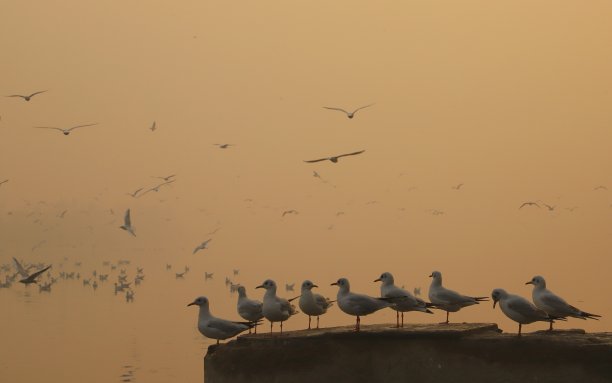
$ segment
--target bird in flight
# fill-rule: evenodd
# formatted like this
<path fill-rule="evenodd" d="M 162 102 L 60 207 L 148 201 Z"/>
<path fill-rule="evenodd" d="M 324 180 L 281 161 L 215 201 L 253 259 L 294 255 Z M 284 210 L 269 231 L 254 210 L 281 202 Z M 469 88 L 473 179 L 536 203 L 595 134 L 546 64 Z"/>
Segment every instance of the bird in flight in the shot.
<path fill-rule="evenodd" d="M 18 97 L 22 98 L 26 101 L 30 101 L 31 98 L 36 95 L 46 92 L 48 90 L 44 90 L 42 91 L 38 91 L 26 96 L 22 95 L 16 95 L 18 94 L 6 96 L 9 97 Z"/>
<path fill-rule="evenodd" d="M 323 108 L 331 110 L 340 111 L 346 114 L 349 119 L 352 119 L 357 111 L 371 106 L 375 104 L 368 104 L 370 105 L 363 106 L 356 109 L 351 112 L 345 110 L 341 108 L 332 107 L 328 107 L 324 106 Z"/>
<path fill-rule="evenodd" d="M 451 187 L 453 188 L 451 189 L 460 190 L 460 188 L 465 184 L 461 183 L 459 184 Z"/>
<path fill-rule="evenodd" d="M 27 285 L 33 283 L 37 283 L 37 279 L 40 275 L 46 271 L 51 268 L 51 265 L 48 266 L 34 273 L 19 281 L 19 282 L 24 284 Z"/>
<path fill-rule="evenodd" d="M 339 158 L 349 156 L 357 155 L 362 153 L 366 150 L 362 150 L 360 151 L 344 154 L 323 158 L 318 159 L 314 160 L 306 160 L 303 162 L 310 163 L 314 163 L 328 160 L 334 163 L 338 163 Z"/>
<path fill-rule="evenodd" d="M 539 208 L 541 207 L 535 202 L 525 202 L 518 208 L 521 209 L 526 206 L 535 206 Z"/>
<path fill-rule="evenodd" d="M 158 177 L 160 176 L 154 176 L 151 178 L 156 178 L 164 180 L 165 182 L 169 182 L 171 179 L 172 178 L 176 176 L 177 175 L 173 174 L 165 177 L 164 176 Z"/>
<path fill-rule="evenodd" d="M 136 237 L 134 230 L 134 229 L 131 224 L 130 209 L 127 209 L 125 213 L 124 219 L 124 223 L 120 228 L 128 232 L 133 236 Z"/>
<path fill-rule="evenodd" d="M 577 210 L 578 206 L 574 206 L 572 207 L 568 207 L 565 209 L 571 212 L 573 212 L 576 208 Z"/>
<path fill-rule="evenodd" d="M 226 149 L 230 147 L 231 146 L 235 146 L 235 144 L 214 144 L 212 145 L 217 146 L 221 149 Z"/>
<path fill-rule="evenodd" d="M 1 180 L 0 185 L 1 185 L 8 182 L 9 180 L 10 179 L 6 179 L 2 181 Z"/>
<path fill-rule="evenodd" d="M 68 210 L 64 210 L 57 216 L 60 218 L 64 218 L 64 217 Z"/>
<path fill-rule="evenodd" d="M 60 131 L 65 135 L 67 136 L 68 135 L 75 129 L 85 127 L 97 125 L 97 123 L 91 123 L 93 124 L 88 124 L 75 126 L 67 129 L 65 129 L 54 127 L 36 127 L 34 128 L 43 129 L 51 129 Z"/>
<path fill-rule="evenodd" d="M 149 129 L 153 132 L 156 130 L 156 122 L 154 121 Z"/>
<path fill-rule="evenodd" d="M 313 177 L 318 178 L 320 178 L 321 180 L 321 176 L 317 173 L 319 172 L 313 171 Z"/>
<path fill-rule="evenodd" d="M 600 185 L 596 187 L 592 190 L 608 190 L 608 188 L 606 186 Z"/>
<path fill-rule="evenodd" d="M 130 196 L 135 198 L 140 191 L 144 189 L 145 188 L 140 188 L 135 191 L 131 193 L 126 193 L 127 195 L 131 195 Z M 112 212 L 112 209 L 111 210 Z"/>
<path fill-rule="evenodd" d="M 175 182 L 175 180 L 172 180 L 165 182 L 158 185 L 152 188 L 145 191 L 146 192 L 141 193 L 139 197 L 141 197 L 151 191 L 159 192 L 160 187 L 167 185 L 171 183 Z"/>
<path fill-rule="evenodd" d="M 543 203 L 544 206 L 550 211 L 551 211 L 555 210 L 556 206 L 552 206 L 545 203 Z"/>
<path fill-rule="evenodd" d="M 194 254 L 198 251 L 200 250 L 204 250 L 208 248 L 208 243 L 213 239 L 207 239 L 199 245 L 194 249 L 192 254 Z"/>
<path fill-rule="evenodd" d="M 300 213 L 296 210 L 292 210 L 294 209 L 290 210 L 287 210 L 282 213 L 282 217 L 283 217 L 288 214 L 294 214 L 296 215 Z"/>

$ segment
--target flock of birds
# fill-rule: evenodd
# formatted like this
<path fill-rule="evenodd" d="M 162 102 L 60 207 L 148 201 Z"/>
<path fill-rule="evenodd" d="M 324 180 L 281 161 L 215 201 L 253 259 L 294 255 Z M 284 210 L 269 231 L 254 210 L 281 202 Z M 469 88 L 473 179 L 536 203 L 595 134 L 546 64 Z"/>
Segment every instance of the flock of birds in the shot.
<path fill-rule="evenodd" d="M 274 322 L 280 322 L 280 335 L 283 331 L 283 322 L 299 312 L 292 302 L 298 299 L 299 308 L 308 318 L 308 329 L 312 329 L 311 322 L 312 316 L 317 318 L 316 328 L 319 328 L 319 317 L 327 312 L 335 302 L 343 313 L 356 317 L 355 331 L 360 331 L 360 318 L 382 309 L 389 308 L 396 311 L 396 328 L 404 327 L 404 313 L 413 311 L 432 314 L 434 310 L 446 311 L 446 319 L 442 324 L 449 324 L 449 313 L 490 300 L 488 297 L 464 295 L 443 286 L 441 272 L 435 271 L 430 274 L 432 279 L 428 295 L 430 303 L 395 285 L 394 276 L 388 272 L 383 273 L 373 282 L 381 282 L 380 298 L 357 293 L 351 291 L 348 279 L 342 277 L 330 285 L 339 286 L 335 301 L 311 291 L 318 286 L 309 280 L 302 282 L 300 295 L 289 299 L 278 297 L 276 281 L 268 279 L 255 288 L 265 288 L 263 301 L 248 299 L 245 286 L 238 286 L 237 313 L 246 321 L 233 321 L 215 317 L 211 312 L 208 297 L 200 296 L 187 306 L 199 306 L 198 329 L 206 337 L 219 341 L 231 338 L 247 330 L 257 332 L 257 327 L 265 317 L 270 323 L 270 334 L 272 334 Z M 493 309 L 498 302 L 502 311 L 508 318 L 518 323 L 518 336 L 522 335 L 522 325 L 541 321 L 550 323 L 549 331 L 553 331 L 553 323 L 557 320 L 563 321 L 570 317 L 581 319 L 597 319 L 601 316 L 581 310 L 569 304 L 561 297 L 549 290 L 543 277 L 536 276 L 526 283 L 534 286 L 532 296 L 533 303 L 522 297 L 497 288 L 492 291 Z"/>

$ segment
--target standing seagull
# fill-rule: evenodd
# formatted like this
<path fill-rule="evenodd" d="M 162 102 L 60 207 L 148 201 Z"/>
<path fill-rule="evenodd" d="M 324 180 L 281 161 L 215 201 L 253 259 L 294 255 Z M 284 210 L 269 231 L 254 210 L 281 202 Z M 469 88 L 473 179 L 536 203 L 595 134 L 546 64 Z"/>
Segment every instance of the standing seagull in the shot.
<path fill-rule="evenodd" d="M 240 316 L 247 321 L 257 323 L 264 317 L 262 312 L 263 308 L 263 303 L 257 300 L 252 300 L 247 297 L 246 290 L 244 286 L 237 286 L 238 295 L 237 310 Z M 257 333 L 257 324 L 254 327 L 254 332 Z M 251 331 L 249 328 L 249 334 Z"/>
<path fill-rule="evenodd" d="M 43 273 L 52 267 L 51 266 L 51 265 L 45 268 L 38 271 L 34 273 L 19 281 L 19 282 L 24 284 L 27 285 L 33 283 L 37 283 L 36 277 L 37 278 Z"/>
<path fill-rule="evenodd" d="M 91 124 L 79 125 L 69 128 L 65 129 L 54 127 L 36 127 L 34 128 L 43 129 L 51 129 L 60 131 L 66 136 L 70 134 L 72 130 L 79 128 L 97 125 L 97 123 L 93 123 Z"/>
<path fill-rule="evenodd" d="M 357 111 L 375 105 L 373 104 L 368 104 L 370 105 L 363 106 L 356 109 L 351 112 L 345 110 L 341 108 L 333 107 L 326 107 L 324 106 L 323 108 L 331 110 L 340 111 L 346 114 L 349 119 L 352 119 Z"/>
<path fill-rule="evenodd" d="M 127 209 L 125 213 L 124 220 L 124 224 L 121 226 L 119 227 L 124 230 L 125 230 L 135 237 L 136 237 L 134 230 L 133 226 L 132 228 L 130 213 L 130 209 Z"/>
<path fill-rule="evenodd" d="M 426 313 L 433 314 L 433 312 L 429 310 L 426 302 L 419 298 L 415 297 L 406 290 L 394 285 L 394 278 L 392 274 L 388 272 L 385 272 L 373 282 L 381 282 L 381 297 L 386 298 L 392 298 L 391 302 L 395 303 L 395 307 L 391 307 L 396 311 L 396 327 L 400 327 L 399 315 L 401 311 L 401 328 L 404 324 L 404 312 L 414 311 L 418 311 Z"/>
<path fill-rule="evenodd" d="M 198 326 L 198 330 L 206 337 L 217 340 L 217 344 L 219 344 L 219 340 L 224 340 L 233 337 L 246 330 L 254 327 L 257 324 L 253 322 L 236 322 L 214 317 L 210 312 L 208 298 L 201 296 L 186 306 L 196 305 L 199 306 Z"/>
<path fill-rule="evenodd" d="M 22 95 L 16 95 L 18 94 L 7 96 L 8 97 L 18 97 L 22 98 L 26 101 L 30 101 L 30 99 L 34 96 L 48 91 L 46 90 L 42 90 L 44 91 L 38 91 L 26 96 Z"/>
<path fill-rule="evenodd" d="M 376 298 L 361 294 L 352 293 L 350 290 L 350 284 L 347 278 L 340 278 L 338 281 L 330 284 L 340 286 L 337 295 L 337 300 L 339 308 L 345 313 L 356 317 L 356 322 L 355 331 L 360 331 L 360 317 L 371 314 L 381 309 L 394 306 L 393 304 L 388 302 L 389 298 Z"/>
<path fill-rule="evenodd" d="M 303 312 L 308 315 L 308 329 L 311 329 L 311 316 L 316 316 L 317 320 L 317 330 L 319 327 L 319 316 L 325 314 L 328 308 L 333 305 L 333 302 L 328 298 L 322 296 L 322 295 L 313 293 L 311 288 L 319 287 L 309 280 L 305 280 L 302 284 L 301 289 L 301 293 L 299 302 L 299 306 L 302 311 Z"/>
<path fill-rule="evenodd" d="M 551 317 L 572 317 L 585 320 L 590 319 L 598 320 L 601 316 L 582 311 L 575 307 L 568 304 L 565 300 L 546 288 L 546 280 L 541 276 L 535 276 L 528 282 L 525 283 L 534 285 L 532 296 L 533 301 L 538 308 L 544 311 Z M 553 331 L 553 324 L 551 321 L 549 330 Z"/>
<path fill-rule="evenodd" d="M 208 244 L 212 239 L 213 238 L 209 239 L 208 239 L 203 242 L 194 249 L 192 254 L 194 254 L 198 251 L 207 249 Z"/>
<path fill-rule="evenodd" d="M 473 297 L 462 295 L 452 290 L 446 288 L 442 286 L 442 276 L 440 272 L 435 271 L 429 276 L 433 278 L 429 290 L 429 298 L 434 307 L 441 309 L 447 312 L 445 324 L 449 324 L 449 312 L 458 312 L 461 308 L 477 304 L 483 301 L 488 301 L 488 297 Z"/>
<path fill-rule="evenodd" d="M 338 163 L 339 158 L 349 156 L 357 155 L 362 153 L 366 151 L 364 150 L 360 150 L 360 151 L 334 156 L 322 158 L 314 160 L 304 160 L 304 162 L 309 163 L 314 163 L 328 160 L 334 163 Z"/>
<path fill-rule="evenodd" d="M 544 321 L 553 323 L 553 319 L 544 311 L 538 308 L 524 298 L 517 295 L 510 294 L 502 289 L 495 289 L 492 291 L 493 309 L 499 301 L 502 312 L 509 318 L 519 324 L 518 336 L 521 336 L 522 324 L 529 324 L 538 321 Z"/>
<path fill-rule="evenodd" d="M 255 288 L 264 288 L 266 291 L 264 295 L 262 310 L 264 317 L 270 321 L 270 333 L 272 333 L 273 325 L 274 322 L 280 322 L 280 334 L 282 334 L 283 328 L 283 322 L 290 318 L 293 315 L 298 314 L 291 302 L 298 297 L 289 300 L 276 296 L 277 286 L 273 280 L 268 279 L 261 284 Z"/>

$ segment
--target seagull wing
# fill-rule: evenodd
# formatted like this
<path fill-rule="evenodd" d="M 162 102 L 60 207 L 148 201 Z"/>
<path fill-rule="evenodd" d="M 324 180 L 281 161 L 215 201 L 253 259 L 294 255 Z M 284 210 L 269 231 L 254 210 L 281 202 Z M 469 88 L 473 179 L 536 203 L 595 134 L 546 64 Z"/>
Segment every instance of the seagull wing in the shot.
<path fill-rule="evenodd" d="M 127 209 L 125 213 L 124 220 L 124 225 L 127 227 L 131 227 L 131 222 L 130 209 Z"/>
<path fill-rule="evenodd" d="M 71 131 L 75 129 L 85 127 L 97 125 L 97 123 L 93 123 L 91 124 L 87 124 L 75 126 L 65 130 L 70 131 Z"/>
<path fill-rule="evenodd" d="M 508 304 L 508 308 L 518 313 L 527 318 L 537 317 L 541 320 L 545 320 L 549 318 L 548 314 L 544 311 L 539 309 L 533 305 L 528 301 L 524 299 L 512 299 Z"/>
<path fill-rule="evenodd" d="M 364 106 L 358 108 L 353 111 L 353 115 L 354 114 L 358 111 L 362 109 L 364 109 L 374 105 L 374 103 Z"/>
<path fill-rule="evenodd" d="M 336 156 L 338 158 L 347 156 L 351 156 L 360 154 L 364 152 L 365 152 L 365 150 L 361 150 L 361 151 L 354 152 L 340 155 Z"/>
<path fill-rule="evenodd" d="M 233 336 L 243 331 L 248 329 L 250 327 L 248 322 L 234 322 L 218 318 L 213 318 L 208 321 L 207 327 L 217 330 L 221 332 L 230 336 Z"/>
<path fill-rule="evenodd" d="M 34 280 L 40 275 L 46 271 L 51 268 L 51 265 L 45 268 L 34 273 L 28 276 L 27 279 Z"/>
<path fill-rule="evenodd" d="M 42 91 L 38 91 L 33 93 L 28 96 L 29 97 L 31 98 L 32 97 L 38 94 L 40 94 L 45 92 L 48 90 L 44 90 Z"/>
<path fill-rule="evenodd" d="M 442 288 L 435 293 L 435 298 L 449 305 L 460 304 L 460 303 L 469 302 L 473 301 L 475 299 L 468 297 L 464 296 L 452 290 L 446 289 L 447 288 Z"/>
<path fill-rule="evenodd" d="M 544 294 L 539 298 L 543 303 L 557 311 L 567 312 L 568 314 L 572 313 L 576 313 L 580 312 L 580 310 L 570 305 L 562 298 L 554 294 L 549 292 L 548 294 Z"/>
<path fill-rule="evenodd" d="M 60 128 L 54 127 L 35 127 L 33 128 L 44 129 L 50 129 L 57 130 L 62 132 L 65 130 Z"/>
<path fill-rule="evenodd" d="M 28 277 L 28 274 L 24 267 L 23 267 L 17 259 L 13 257 L 18 273 L 23 277 L 26 278 Z"/>
<path fill-rule="evenodd" d="M 20 97 L 25 99 L 27 97 L 20 95 L 10 95 L 5 97 Z"/>
<path fill-rule="evenodd" d="M 327 158 L 323 158 L 314 160 L 304 160 L 304 162 L 309 163 L 314 163 L 323 161 L 328 160 L 329 160 L 329 157 L 325 157 Z"/>
<path fill-rule="evenodd" d="M 345 110 L 341 108 L 332 107 L 328 107 L 324 106 L 323 108 L 331 110 L 341 111 L 348 115 L 350 113 Z"/>

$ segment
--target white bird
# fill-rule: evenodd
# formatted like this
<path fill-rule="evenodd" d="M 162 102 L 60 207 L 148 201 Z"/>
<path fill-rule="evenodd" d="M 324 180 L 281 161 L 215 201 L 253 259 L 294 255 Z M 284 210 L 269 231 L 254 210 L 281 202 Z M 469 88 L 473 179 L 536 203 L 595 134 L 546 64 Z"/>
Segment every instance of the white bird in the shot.
<path fill-rule="evenodd" d="M 240 316 L 244 319 L 248 321 L 257 323 L 264 317 L 262 312 L 263 308 L 263 303 L 257 300 L 252 300 L 247 297 L 246 290 L 244 286 L 238 286 L 237 290 L 238 292 L 237 310 Z M 257 333 L 257 327 L 255 324 L 254 328 L 254 332 Z M 249 334 L 251 331 L 249 328 Z"/>
<path fill-rule="evenodd" d="M 330 284 L 340 286 L 337 295 L 337 302 L 340 309 L 345 313 L 351 315 L 356 316 L 356 324 L 355 331 L 360 331 L 360 317 L 371 314 L 381 309 L 394 306 L 389 302 L 387 298 L 378 298 L 372 297 L 362 294 L 352 293 L 350 290 L 350 285 L 348 279 L 344 278 L 340 278 L 338 281 Z"/>
<path fill-rule="evenodd" d="M 130 209 L 127 209 L 125 213 L 124 219 L 124 223 L 120 228 L 130 233 L 132 236 L 136 237 L 136 235 L 132 226 L 131 221 L 130 213 Z"/>
<path fill-rule="evenodd" d="M 413 295 L 406 290 L 394 285 L 394 278 L 392 274 L 388 272 L 384 272 L 379 278 L 373 282 L 382 282 L 381 287 L 381 297 L 386 298 L 392 298 L 391 302 L 395 304 L 393 308 L 396 312 L 396 325 L 399 329 L 400 325 L 399 317 L 401 312 L 401 327 L 403 327 L 404 321 L 404 312 L 417 311 L 432 314 L 434 313 L 429 310 L 426 302 L 419 298 L 414 297 Z"/>
<path fill-rule="evenodd" d="M 213 239 L 207 239 L 199 245 L 194 249 L 192 254 L 194 254 L 198 251 L 200 250 L 204 250 L 208 248 L 208 243 Z"/>
<path fill-rule="evenodd" d="M 36 127 L 34 128 L 43 129 L 49 129 L 61 131 L 63 134 L 67 136 L 68 135 L 74 130 L 78 128 L 80 128 L 92 126 L 97 125 L 97 123 L 94 123 L 90 124 L 79 125 L 69 128 L 65 129 L 54 127 Z"/>
<path fill-rule="evenodd" d="M 255 288 L 263 288 L 266 290 L 263 301 L 262 312 L 265 318 L 270 321 L 270 333 L 272 333 L 274 322 L 280 322 L 280 332 L 282 335 L 283 326 L 283 322 L 290 318 L 293 315 L 297 314 L 295 307 L 291 302 L 298 297 L 287 300 L 288 299 L 281 298 L 276 295 L 277 289 L 276 283 L 272 280 L 268 279 L 261 284 Z"/>
<path fill-rule="evenodd" d="M 565 300 L 546 288 L 546 280 L 541 276 L 536 276 L 532 278 L 532 280 L 525 283 L 534 285 L 532 293 L 532 298 L 535 305 L 540 309 L 546 312 L 549 316 L 557 318 L 562 317 L 572 317 L 585 320 L 590 319 L 598 320 L 601 316 L 596 314 L 588 313 L 568 304 Z M 549 330 L 552 331 L 553 327 L 553 323 L 551 321 Z"/>
<path fill-rule="evenodd" d="M 253 322 L 236 322 L 223 319 L 217 318 L 210 313 L 209 302 L 207 298 L 203 296 L 197 298 L 187 306 L 195 305 L 199 306 L 198 325 L 198 330 L 206 337 L 217 340 L 217 344 L 219 344 L 219 340 L 224 340 L 235 336 L 242 332 L 254 327 L 257 324 Z"/>
<path fill-rule="evenodd" d="M 375 104 L 368 104 L 370 105 L 363 106 L 356 109 L 352 111 L 347 111 L 341 108 L 333 107 L 326 107 L 324 106 L 323 108 L 331 110 L 340 111 L 345 113 L 349 119 L 352 119 L 357 111 L 371 106 Z"/>
<path fill-rule="evenodd" d="M 517 295 L 510 294 L 502 289 L 495 289 L 492 291 L 493 309 L 499 301 L 502 312 L 509 318 L 519 324 L 518 334 L 520 337 L 523 324 L 529 324 L 538 321 L 543 321 L 550 322 L 552 325 L 553 319 L 546 312 L 538 308 L 524 298 Z"/>
<path fill-rule="evenodd" d="M 38 91 L 26 96 L 22 95 L 14 94 L 16 95 L 10 95 L 6 97 L 18 97 L 22 98 L 26 101 L 30 101 L 31 98 L 36 95 L 46 92 L 48 90 L 44 90 L 42 91 Z"/>
<path fill-rule="evenodd" d="M 299 306 L 302 312 L 308 315 L 308 329 L 311 329 L 311 317 L 316 315 L 317 321 L 317 330 L 319 327 L 319 317 L 327 312 L 328 308 L 333 305 L 333 301 L 321 295 L 311 292 L 312 288 L 319 287 L 309 280 L 305 280 L 301 286 L 301 293 L 299 301 Z"/>
<path fill-rule="evenodd" d="M 461 308 L 477 304 L 482 301 L 488 301 L 488 297 L 472 297 L 463 295 L 442 286 L 442 276 L 440 272 L 435 271 L 429 276 L 433 278 L 429 290 L 429 299 L 434 306 L 433 307 L 441 309 L 447 312 L 446 321 L 442 323 L 449 323 L 449 312 L 458 312 Z"/>

